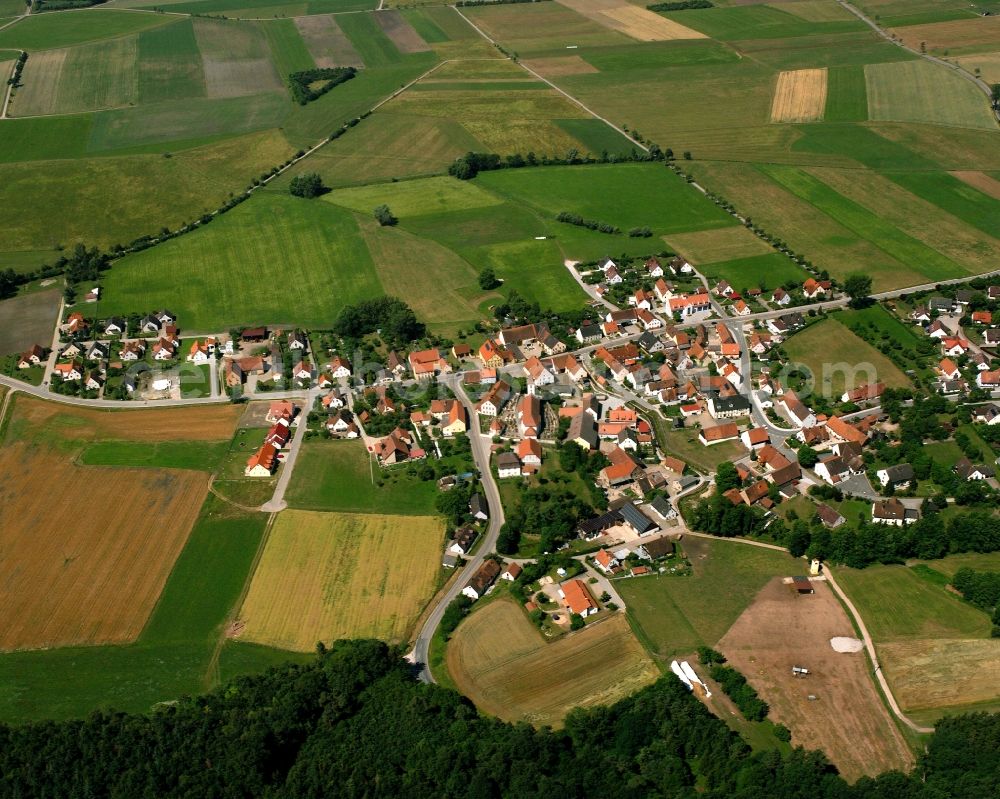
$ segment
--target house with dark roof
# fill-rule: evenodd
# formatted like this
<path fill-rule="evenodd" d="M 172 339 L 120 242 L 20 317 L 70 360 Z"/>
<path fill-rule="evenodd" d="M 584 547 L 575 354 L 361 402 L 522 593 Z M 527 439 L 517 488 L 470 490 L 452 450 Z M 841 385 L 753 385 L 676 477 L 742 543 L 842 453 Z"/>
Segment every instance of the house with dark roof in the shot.
<path fill-rule="evenodd" d="M 817 508 L 817 517 L 826 528 L 834 529 L 843 524 L 846 520 L 840 513 L 824 503 L 820 503 Z"/>
<path fill-rule="evenodd" d="M 883 488 L 887 488 L 891 485 L 895 489 L 901 489 L 906 488 L 911 484 L 914 479 L 914 471 L 911 465 L 905 463 L 886 467 L 877 471 L 876 475 Z"/>
<path fill-rule="evenodd" d="M 635 505 L 629 503 L 622 506 L 620 510 L 622 522 L 629 526 L 639 535 L 644 535 L 660 528 Z"/>
<path fill-rule="evenodd" d="M 487 559 L 482 564 L 461 592 L 474 601 L 478 600 L 492 585 L 500 574 L 501 570 L 500 564 L 496 561 L 491 559 Z"/>

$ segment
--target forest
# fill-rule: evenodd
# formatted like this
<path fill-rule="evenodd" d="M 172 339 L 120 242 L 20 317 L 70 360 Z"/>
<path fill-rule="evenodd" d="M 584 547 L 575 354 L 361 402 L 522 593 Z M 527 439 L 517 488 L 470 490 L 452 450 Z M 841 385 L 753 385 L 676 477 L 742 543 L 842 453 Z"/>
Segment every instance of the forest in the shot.
<path fill-rule="evenodd" d="M 418 682 L 398 651 L 377 641 L 339 641 L 328 649 L 321 646 L 312 663 L 275 668 L 260 676 L 239 678 L 208 695 L 165 704 L 146 716 L 102 711 L 82 720 L 0 727 L 0 796 L 24 798 L 67 796 L 106 797 L 445 797 L 542 799 L 578 797 L 654 797 L 718 799 L 840 799 L 979 799 L 1000 794 L 1000 716 L 981 713 L 942 720 L 913 774 L 891 773 L 848 785 L 821 753 L 796 749 L 789 754 L 755 753 L 670 675 L 614 706 L 572 711 L 561 730 L 508 724 L 478 715 L 474 707 L 456 692 Z"/>

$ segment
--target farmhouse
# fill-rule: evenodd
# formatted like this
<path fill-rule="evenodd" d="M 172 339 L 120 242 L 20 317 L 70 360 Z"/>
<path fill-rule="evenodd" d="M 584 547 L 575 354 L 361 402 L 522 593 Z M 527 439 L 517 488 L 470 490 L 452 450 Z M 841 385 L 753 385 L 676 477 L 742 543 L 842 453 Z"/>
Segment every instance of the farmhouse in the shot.
<path fill-rule="evenodd" d="M 260 343 L 265 341 L 268 337 L 268 329 L 265 327 L 245 328 L 241 333 L 241 340 L 246 343 Z"/>
<path fill-rule="evenodd" d="M 735 438 L 739 438 L 739 430 L 735 423 L 730 422 L 703 429 L 699 432 L 698 438 L 702 445 L 707 446 Z"/>
<path fill-rule="evenodd" d="M 841 401 L 845 403 L 853 403 L 857 404 L 874 400 L 882 396 L 886 388 L 884 383 L 880 382 L 872 384 L 866 384 L 858 386 L 842 395 Z"/>
<path fill-rule="evenodd" d="M 516 581 L 522 572 L 523 570 L 519 563 L 513 562 L 509 562 L 504 569 L 500 576 L 501 579 L 512 582 Z"/>
<path fill-rule="evenodd" d="M 499 575 L 501 571 L 501 565 L 494 560 L 488 558 L 482 564 L 462 591 L 463 594 L 474 601 L 478 600 L 492 585 Z"/>
<path fill-rule="evenodd" d="M 708 401 L 708 409 L 711 416 L 716 419 L 731 418 L 748 415 L 752 409 L 749 400 L 745 397 L 741 395 L 734 395 L 734 396 L 723 398 L 710 398 Z"/>
<path fill-rule="evenodd" d="M 599 608 L 585 584 L 580 579 L 572 579 L 560 585 L 558 592 L 570 613 L 574 613 L 583 617 L 587 617 L 598 612 Z"/>
<path fill-rule="evenodd" d="M 376 442 L 374 452 L 382 465 L 394 465 L 411 459 L 416 460 L 424 457 L 424 451 L 418 448 L 412 448 L 412 435 L 407 431 L 401 428 L 397 428 L 388 435 Z"/>
<path fill-rule="evenodd" d="M 425 380 L 433 378 L 438 373 L 446 373 L 451 371 L 451 367 L 438 349 L 429 349 L 410 353 L 408 359 L 413 376 L 419 380 Z"/>
<path fill-rule="evenodd" d="M 636 506 L 629 501 L 621 506 L 619 510 L 622 522 L 631 528 L 638 535 L 642 536 L 659 529 L 659 526 L 648 517 Z"/>
<path fill-rule="evenodd" d="M 813 427 L 816 423 L 816 418 L 808 408 L 800 401 L 795 393 L 791 391 L 786 391 L 780 401 L 791 421 L 800 427 Z"/>
<path fill-rule="evenodd" d="M 506 404 L 510 394 L 510 386 L 502 380 L 497 380 L 483 396 L 478 403 L 476 407 L 478 413 L 485 416 L 496 417 Z"/>

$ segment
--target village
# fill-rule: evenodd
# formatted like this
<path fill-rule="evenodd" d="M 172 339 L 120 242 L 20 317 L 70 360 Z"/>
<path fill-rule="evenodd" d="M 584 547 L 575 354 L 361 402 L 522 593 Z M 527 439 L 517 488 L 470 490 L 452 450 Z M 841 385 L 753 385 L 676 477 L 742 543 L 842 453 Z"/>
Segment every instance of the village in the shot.
<path fill-rule="evenodd" d="M 880 404 L 887 387 L 876 375 L 846 386 L 840 397 L 811 393 L 782 344 L 825 316 L 824 303 L 842 304 L 843 296 L 831 280 L 810 278 L 798 286 L 737 290 L 724 280 L 712 284 L 681 257 L 651 257 L 620 264 L 608 258 L 589 267 L 567 264 L 592 294 L 589 317 L 573 328 L 551 330 L 547 322 L 525 320 L 490 330 L 480 343 L 366 353 L 363 364 L 324 333 L 260 326 L 196 337 L 182 336 L 179 320 L 169 310 L 98 320 L 69 308 L 50 347 L 35 345 L 18 359 L 17 368 L 51 391 L 94 401 L 175 402 L 269 400 L 264 437 L 246 459 L 245 478 L 273 478 L 305 435 L 360 440 L 382 470 L 442 456 L 441 444 L 464 436 L 486 443 L 490 473 L 469 455 L 461 473 L 438 481 L 442 491 L 461 484 L 471 490 L 467 519 L 445 543 L 442 566 L 458 568 L 475 552 L 480 563 L 461 593 L 474 601 L 502 577 L 514 582 L 526 561 L 511 544 L 507 563 L 482 551 L 491 509 L 476 479 L 534 486 L 566 459 L 564 448 L 579 448 L 579 470 L 592 487 L 591 516 L 570 520 L 575 544 L 565 533 L 554 542 L 589 574 L 590 583 L 553 572 L 546 612 L 564 625 L 593 616 L 604 606 L 623 607 L 610 581 L 685 567 L 675 545 L 688 531 L 683 500 L 706 496 L 722 464 L 732 464 L 736 480 L 723 491 L 732 506 L 747 506 L 767 525 L 785 502 L 814 495 L 864 501 L 870 523 L 901 526 L 918 520 L 922 502 L 913 465 L 874 458 L 871 443 L 891 438 L 893 428 Z M 907 312 L 907 323 L 941 350 L 932 385 L 951 401 L 979 391 L 972 422 L 989 426 L 1000 424 L 1000 406 L 988 402 L 1000 389 L 1000 328 L 992 326 L 1000 289 L 991 285 L 983 292 L 958 289 L 948 297 L 932 294 Z M 956 478 L 997 489 L 993 460 L 962 458 L 951 465 Z M 816 517 L 832 530 L 845 522 L 845 516 L 828 502 L 816 500 Z"/>

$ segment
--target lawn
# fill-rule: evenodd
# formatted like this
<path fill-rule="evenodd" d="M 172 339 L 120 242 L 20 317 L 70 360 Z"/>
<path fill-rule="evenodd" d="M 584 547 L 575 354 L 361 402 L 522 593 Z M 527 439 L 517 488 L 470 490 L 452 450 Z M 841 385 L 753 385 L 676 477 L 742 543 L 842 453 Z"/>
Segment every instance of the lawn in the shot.
<path fill-rule="evenodd" d="M 481 185 L 515 202 L 521 202 L 553 217 L 561 211 L 578 213 L 586 218 L 614 224 L 623 230 L 648 225 L 655 235 L 661 235 L 728 227 L 738 224 L 735 220 L 662 166 L 649 164 L 623 164 L 556 167 L 526 170 L 511 170 L 482 173 L 476 180 Z"/>
<path fill-rule="evenodd" d="M 287 493 L 287 501 L 292 507 L 309 510 L 412 515 L 431 515 L 435 514 L 434 503 L 438 492 L 435 481 L 422 481 L 408 473 L 405 466 L 384 470 L 372 463 L 362 441 L 308 441 L 303 444 L 292 480 Z"/>
<path fill-rule="evenodd" d="M 22 295 L 0 301 L 0 356 L 20 354 L 36 343 L 45 346 L 50 346 L 55 323 L 59 312 L 61 291 L 57 287 L 51 289 Z"/>
<path fill-rule="evenodd" d="M 107 314 L 126 313 L 160 307 L 171 307 L 188 331 L 215 331 L 238 325 L 261 324 L 297 324 L 307 326 L 328 326 L 342 306 L 383 292 L 354 215 L 331 204 L 270 193 L 259 195 L 200 230 L 119 261 L 106 278 L 102 311 Z"/>
<path fill-rule="evenodd" d="M 754 257 L 774 253 L 773 248 L 742 225 L 717 229 L 668 235 L 664 237 L 668 245 L 692 264 L 701 265 Z"/>
<path fill-rule="evenodd" d="M 760 589 L 773 577 L 802 573 L 804 563 L 784 553 L 724 540 L 693 539 L 688 537 L 682 545 L 694 568 L 692 576 L 657 575 L 615 582 L 640 638 L 655 656 L 661 659 L 692 652 L 699 645 L 714 646 L 752 601 Z"/>
<path fill-rule="evenodd" d="M 200 470 L 212 472 L 218 467 L 229 448 L 229 441 L 215 442 L 188 442 L 184 441 L 166 442 L 102 441 L 89 444 L 80 455 L 81 464 L 97 466 L 145 467 Z"/>
<path fill-rule="evenodd" d="M 773 288 L 780 286 L 796 286 L 802 283 L 806 277 L 804 270 L 783 254 L 775 252 L 767 254 L 702 265 L 700 271 L 712 280 L 726 280 L 738 290 L 758 287 Z"/>
<path fill-rule="evenodd" d="M 0 655 L 0 718 L 7 722 L 82 717 L 102 707 L 134 712 L 148 712 L 157 703 L 206 690 L 219 684 L 212 654 L 245 583 L 264 531 L 267 516 L 244 514 L 209 496 L 161 595 L 159 603 L 137 642 L 126 646 L 73 648 Z M 246 664 L 246 672 L 261 670 L 256 664 Z"/>
<path fill-rule="evenodd" d="M 182 20 L 175 23 L 143 32 L 138 37 L 139 72 L 138 91 L 140 103 L 152 103 L 190 97 L 205 97 L 205 79 L 200 50 L 194 35 L 192 20 Z"/>
<path fill-rule="evenodd" d="M 718 443 L 708 447 L 703 446 L 698 439 L 698 429 L 673 429 L 671 421 L 663 419 L 657 415 L 651 414 L 658 445 L 664 451 L 679 458 L 696 470 L 706 473 L 715 471 L 719 463 L 736 460 L 746 454 L 746 449 L 738 439 Z"/>
<path fill-rule="evenodd" d="M 869 65 L 865 67 L 869 118 L 875 120 L 917 122 L 996 130 L 996 120 L 990 110 L 987 98 L 969 81 L 942 66 L 923 60 Z"/>
<path fill-rule="evenodd" d="M 951 175 L 941 172 L 908 172 L 904 173 L 890 173 L 887 177 L 938 208 L 957 217 L 971 226 L 995 239 L 1000 237 L 1000 200 L 986 194 Z"/>
<path fill-rule="evenodd" d="M 503 200 L 474 183 L 444 176 L 392 183 L 376 184 L 334 191 L 324 196 L 324 200 L 345 207 L 363 214 L 370 215 L 375 207 L 387 203 L 395 216 L 404 221 L 411 216 L 450 212 L 474 208 L 483 208 L 502 204 Z"/>
<path fill-rule="evenodd" d="M 440 570 L 439 558 L 444 541 L 444 525 L 440 519 L 426 517 L 286 511 L 276 518 L 238 618 L 245 626 L 240 638 L 252 642 L 299 651 L 311 651 L 319 640 L 328 643 L 341 638 L 380 638 L 395 643 L 405 643 L 421 611 L 435 591 Z"/>
<path fill-rule="evenodd" d="M 910 387 L 910 382 L 904 373 L 889 359 L 853 333 L 835 318 L 828 318 L 806 328 L 787 339 L 783 346 L 791 362 L 808 369 L 815 381 L 813 391 L 837 403 L 845 391 L 861 384 L 880 381 L 893 388 Z"/>
<path fill-rule="evenodd" d="M 482 607 L 461 624 L 449 642 L 446 655 L 448 669 L 459 689 L 483 711 L 507 721 L 558 726 L 570 708 L 609 704 L 653 682 L 661 673 L 644 651 L 621 613 L 588 625 L 585 629 L 549 642 L 534 628 L 518 605 L 504 597 Z"/>

